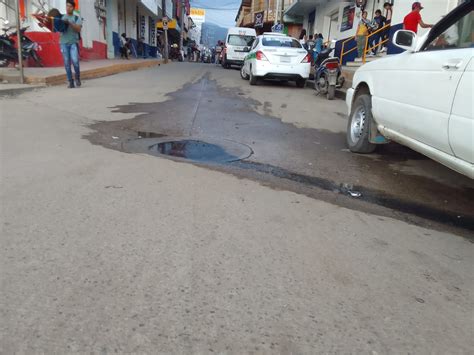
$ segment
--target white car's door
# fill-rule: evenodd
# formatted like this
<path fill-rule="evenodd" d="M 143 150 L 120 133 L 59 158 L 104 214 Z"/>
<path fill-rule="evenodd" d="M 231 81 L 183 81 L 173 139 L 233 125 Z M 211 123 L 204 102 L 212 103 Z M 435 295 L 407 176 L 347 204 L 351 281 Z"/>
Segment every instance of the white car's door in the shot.
<path fill-rule="evenodd" d="M 472 55 L 470 37 L 468 42 L 461 38 L 464 28 L 465 18 L 471 16 L 470 12 L 454 17 L 448 16 L 433 28 L 420 50 L 414 53 L 405 53 L 388 59 L 386 70 L 375 75 L 377 91 L 374 100 L 375 114 L 381 124 L 410 138 L 440 150 L 449 154 L 453 154 L 449 141 L 448 132 L 449 119 L 455 94 L 462 75 Z M 448 32 L 453 36 L 448 38 Z M 457 37 L 453 32 L 458 32 Z"/>
<path fill-rule="evenodd" d="M 449 122 L 449 141 L 455 156 L 463 160 L 472 164 L 474 163 L 474 128 L 473 105 L 474 64 L 474 58 L 471 59 L 462 77 L 457 89 Z"/>

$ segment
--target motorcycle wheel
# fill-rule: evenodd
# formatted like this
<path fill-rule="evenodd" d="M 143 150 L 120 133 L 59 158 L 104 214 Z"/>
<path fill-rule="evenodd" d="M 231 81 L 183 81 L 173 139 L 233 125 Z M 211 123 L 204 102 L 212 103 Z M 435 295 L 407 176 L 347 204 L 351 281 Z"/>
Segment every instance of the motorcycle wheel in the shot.
<path fill-rule="evenodd" d="M 328 86 L 327 95 L 327 99 L 329 100 L 333 100 L 335 96 L 335 87 L 334 85 L 330 85 Z"/>
<path fill-rule="evenodd" d="M 10 60 L 6 58 L 4 59 L 0 59 L 0 67 L 8 67 L 10 63 Z"/>
<path fill-rule="evenodd" d="M 36 66 L 41 67 L 43 67 L 44 66 L 41 59 L 38 55 L 36 51 L 32 51 L 31 54 L 32 57 L 35 62 Z"/>

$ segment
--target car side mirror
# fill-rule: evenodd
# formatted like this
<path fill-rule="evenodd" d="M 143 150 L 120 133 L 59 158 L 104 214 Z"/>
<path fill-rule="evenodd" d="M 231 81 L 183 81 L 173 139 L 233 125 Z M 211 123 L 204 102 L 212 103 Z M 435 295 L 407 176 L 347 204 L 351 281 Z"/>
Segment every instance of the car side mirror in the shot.
<path fill-rule="evenodd" d="M 417 36 L 413 31 L 405 30 L 400 30 L 396 31 L 393 37 L 393 42 L 396 46 L 405 50 L 413 52 L 416 50 L 417 40 Z"/>

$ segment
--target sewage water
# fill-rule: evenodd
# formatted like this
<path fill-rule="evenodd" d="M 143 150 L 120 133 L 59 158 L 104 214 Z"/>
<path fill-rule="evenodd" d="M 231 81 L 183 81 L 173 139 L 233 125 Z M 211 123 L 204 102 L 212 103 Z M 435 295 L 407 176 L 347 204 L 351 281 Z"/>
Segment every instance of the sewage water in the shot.
<path fill-rule="evenodd" d="M 240 159 L 239 157 L 228 152 L 222 147 L 218 145 L 199 140 L 182 139 L 182 140 L 161 142 L 150 146 L 148 151 L 152 154 L 156 153 L 189 160 L 199 162 L 219 163 L 236 161 Z"/>

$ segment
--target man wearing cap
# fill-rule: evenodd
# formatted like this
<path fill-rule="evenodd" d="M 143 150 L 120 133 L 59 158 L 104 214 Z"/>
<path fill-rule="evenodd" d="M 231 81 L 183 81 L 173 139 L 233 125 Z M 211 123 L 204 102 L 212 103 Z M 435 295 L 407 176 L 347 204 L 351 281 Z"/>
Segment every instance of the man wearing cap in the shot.
<path fill-rule="evenodd" d="M 417 33 L 418 29 L 418 25 L 423 28 L 429 28 L 433 27 L 433 25 L 425 24 L 422 20 L 420 13 L 420 12 L 423 8 L 420 2 L 414 2 L 412 5 L 412 10 L 409 14 L 405 16 L 403 23 L 403 27 L 405 30 L 409 30 L 414 32 Z"/>
<path fill-rule="evenodd" d="M 60 46 L 64 61 L 67 77 L 69 84 L 68 88 L 74 88 L 75 86 L 72 75 L 71 64 L 72 63 L 75 72 L 76 86 L 81 86 L 79 58 L 79 50 L 78 43 L 80 39 L 80 34 L 82 27 L 82 19 L 78 16 L 74 15 L 75 4 L 75 0 L 66 0 L 66 8 L 67 14 L 63 15 L 62 20 L 67 26 L 66 31 L 60 33 Z"/>

